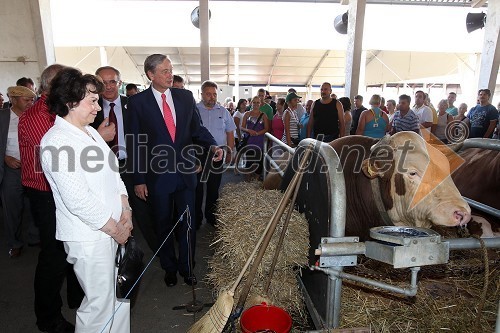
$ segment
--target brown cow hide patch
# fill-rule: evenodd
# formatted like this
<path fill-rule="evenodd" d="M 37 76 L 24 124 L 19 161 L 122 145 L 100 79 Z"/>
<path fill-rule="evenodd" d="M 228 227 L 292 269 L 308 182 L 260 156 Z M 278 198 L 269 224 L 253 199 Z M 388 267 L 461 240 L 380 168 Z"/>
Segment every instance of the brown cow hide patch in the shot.
<path fill-rule="evenodd" d="M 403 175 L 399 173 L 396 173 L 395 178 L 395 190 L 397 195 L 404 196 L 406 193 L 406 191 L 404 179 Z"/>

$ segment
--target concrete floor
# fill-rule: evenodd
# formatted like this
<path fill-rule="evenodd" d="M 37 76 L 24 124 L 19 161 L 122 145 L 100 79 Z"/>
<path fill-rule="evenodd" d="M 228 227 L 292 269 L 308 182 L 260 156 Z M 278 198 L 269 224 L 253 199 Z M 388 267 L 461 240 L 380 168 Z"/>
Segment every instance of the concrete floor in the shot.
<path fill-rule="evenodd" d="M 208 310 L 210 306 L 204 307 L 202 311 L 195 314 L 189 313 L 185 310 L 172 310 L 173 307 L 192 301 L 192 290 L 178 275 L 179 281 L 175 287 L 167 288 L 163 281 L 164 273 L 160 266 L 159 260 L 155 257 L 143 276 L 138 297 L 135 305 L 131 312 L 131 332 L 137 333 L 148 332 L 184 332 Z M 34 333 L 39 332 L 35 324 L 36 320 L 33 308 L 34 297 L 33 282 L 39 248 L 25 246 L 22 255 L 14 260 L 9 258 L 4 235 L 3 221 L 0 225 L 0 242 L 1 246 L 0 259 L 0 333 Z M 214 301 L 212 292 L 203 281 L 207 268 L 207 258 L 212 254 L 209 246 L 212 240 L 215 228 L 205 223 L 198 232 L 197 237 L 196 264 L 195 273 L 198 279 L 196 290 L 196 298 L 206 304 Z M 76 310 L 70 310 L 67 306 L 63 287 L 63 314 L 68 321 L 74 323 Z M 143 239 L 141 233 L 137 231 L 136 235 L 141 246 L 145 253 L 145 263 L 147 264 L 153 255 Z M 223 176 L 223 183 L 241 181 L 244 176 L 236 176 L 229 169 Z"/>

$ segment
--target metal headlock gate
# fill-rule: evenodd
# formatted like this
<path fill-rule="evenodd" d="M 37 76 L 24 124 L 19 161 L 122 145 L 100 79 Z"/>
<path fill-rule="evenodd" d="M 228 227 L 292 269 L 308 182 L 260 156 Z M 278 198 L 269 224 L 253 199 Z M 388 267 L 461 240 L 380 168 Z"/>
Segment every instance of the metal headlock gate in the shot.
<path fill-rule="evenodd" d="M 329 144 L 312 139 L 303 139 L 296 148 L 291 148 L 267 132 L 264 144 L 264 178 L 269 167 L 273 167 L 283 176 L 284 172 L 279 169 L 270 152 L 280 149 L 291 154 L 303 152 L 307 146 L 313 146 L 317 156 L 317 161 L 304 176 L 297 201 L 299 211 L 304 213 L 309 223 L 311 248 L 309 254 L 309 263 L 311 270 L 304 270 L 298 280 L 303 292 L 306 304 L 316 329 L 339 328 L 340 322 L 342 280 L 347 279 L 408 296 L 415 296 L 417 292 L 417 274 L 421 266 L 448 263 L 449 250 L 474 249 L 480 248 L 480 241 L 474 238 L 449 239 L 443 240 L 439 234 L 431 229 L 388 226 L 370 229 L 371 241 L 359 242 L 359 237 L 345 237 L 346 207 L 346 192 L 343 171 L 338 154 Z M 343 272 L 343 267 L 356 266 L 359 253 L 367 257 L 390 264 L 395 268 L 408 268 L 412 271 L 408 287 L 401 287 Z M 466 139 L 462 149 L 480 148 L 500 151 L 500 141 L 485 139 Z M 500 210 L 464 197 L 470 206 L 500 218 Z M 484 242 L 487 248 L 500 248 L 500 238 L 485 238 Z M 500 300 L 495 331 L 500 333 Z M 298 156 L 290 159 L 289 168 L 298 162 Z M 319 195 L 322 191 L 327 194 L 326 199 Z M 317 256 L 319 256 L 319 265 L 315 265 Z M 269 141 L 274 146 L 269 149 Z"/>

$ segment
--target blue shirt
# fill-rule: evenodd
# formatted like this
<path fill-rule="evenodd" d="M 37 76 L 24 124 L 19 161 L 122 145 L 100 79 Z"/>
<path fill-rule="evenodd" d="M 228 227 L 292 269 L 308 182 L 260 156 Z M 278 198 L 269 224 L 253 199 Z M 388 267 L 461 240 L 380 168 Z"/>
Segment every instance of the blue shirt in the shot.
<path fill-rule="evenodd" d="M 303 126 L 300 128 L 299 135 L 299 139 L 301 140 L 307 138 L 307 128 L 309 120 L 310 114 L 308 114 L 307 112 L 303 114 L 300 120 L 300 124 Z"/>
<path fill-rule="evenodd" d="M 418 116 L 410 109 L 407 114 L 403 117 L 399 110 L 394 113 L 392 124 L 395 133 L 403 131 L 415 131 L 419 134 L 419 124 L 420 124 Z"/>
<path fill-rule="evenodd" d="M 385 120 L 382 116 L 381 112 L 384 112 L 379 108 L 375 107 L 370 110 L 373 114 L 374 115 L 374 119 L 365 124 L 363 135 L 366 136 L 374 138 L 380 138 L 384 137 L 385 133 L 386 126 L 387 124 Z"/>
<path fill-rule="evenodd" d="M 490 104 L 483 106 L 479 104 L 469 110 L 467 117 L 470 121 L 471 126 L 469 138 L 483 138 L 487 131 L 489 127 L 492 120 L 497 120 L 498 116 L 498 112 L 494 106 Z"/>
<path fill-rule="evenodd" d="M 235 130 L 236 126 L 232 117 L 227 109 L 218 104 L 217 104 L 211 109 L 207 109 L 203 103 L 204 102 L 197 103 L 197 105 L 203 125 L 207 128 L 214 138 L 219 146 L 227 145 L 227 132 L 231 132 Z"/>

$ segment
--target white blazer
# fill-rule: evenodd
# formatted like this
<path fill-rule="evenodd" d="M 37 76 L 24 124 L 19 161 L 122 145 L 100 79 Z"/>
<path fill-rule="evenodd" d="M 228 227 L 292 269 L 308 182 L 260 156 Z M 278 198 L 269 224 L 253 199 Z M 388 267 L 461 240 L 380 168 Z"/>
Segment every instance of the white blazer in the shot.
<path fill-rule="evenodd" d="M 127 195 L 126 189 L 120 177 L 117 158 L 96 130 L 90 126 L 86 126 L 87 131 L 91 134 L 93 138 L 57 115 L 54 126 L 42 137 L 40 155 L 42 168 L 52 190 L 56 206 L 56 239 L 63 241 L 93 241 L 111 237 L 100 230 L 111 217 L 118 222 L 122 212 L 121 195 Z"/>

